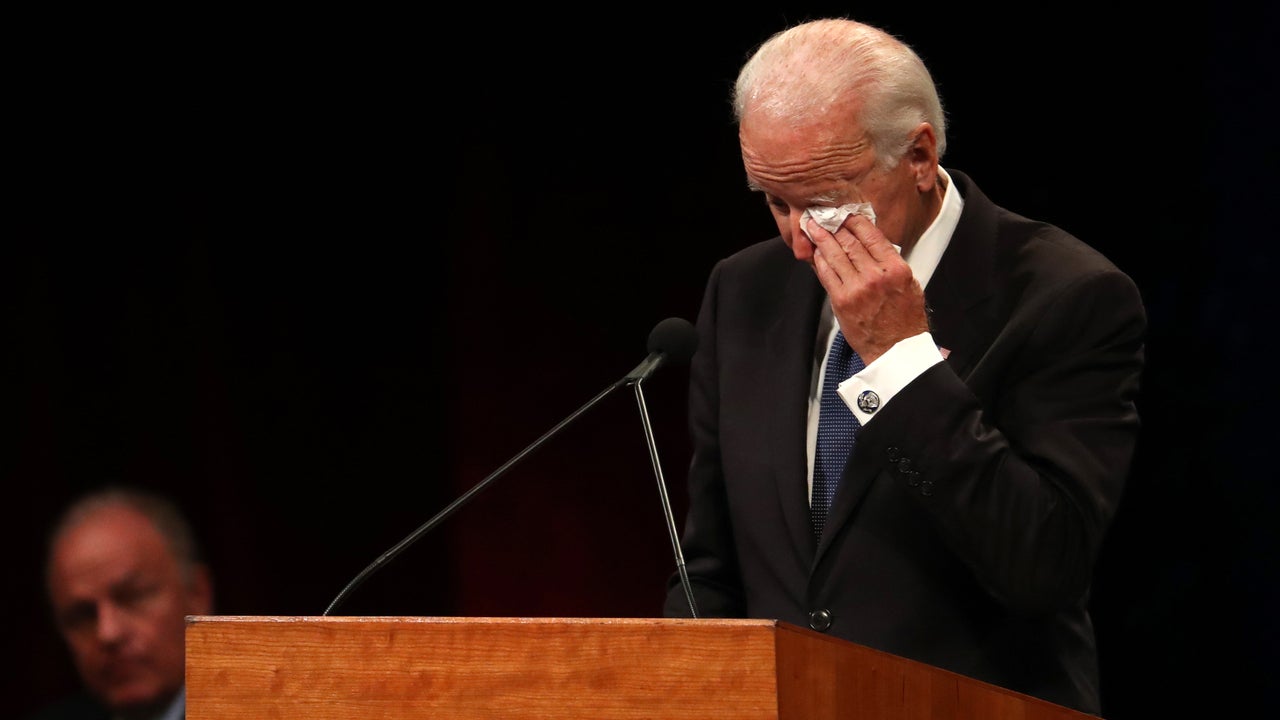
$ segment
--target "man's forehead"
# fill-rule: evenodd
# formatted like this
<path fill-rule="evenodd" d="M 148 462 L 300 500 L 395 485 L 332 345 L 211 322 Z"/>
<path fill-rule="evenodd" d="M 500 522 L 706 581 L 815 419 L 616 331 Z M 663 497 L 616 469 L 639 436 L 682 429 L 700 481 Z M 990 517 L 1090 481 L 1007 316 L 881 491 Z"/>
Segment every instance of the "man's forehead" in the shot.
<path fill-rule="evenodd" d="M 837 206 L 849 201 L 854 184 L 852 178 L 840 176 L 825 181 L 813 183 L 793 183 L 758 180 L 748 175 L 748 188 L 753 191 L 760 192 L 773 197 L 784 197 L 788 200 L 808 206 Z"/>
<path fill-rule="evenodd" d="M 856 183 L 874 166 L 874 157 L 864 139 L 840 143 L 796 144 L 777 143 L 771 138 L 761 142 L 753 142 L 745 138 L 742 144 L 743 166 L 751 189 L 811 205 L 837 205 L 849 200 L 849 195 Z"/>

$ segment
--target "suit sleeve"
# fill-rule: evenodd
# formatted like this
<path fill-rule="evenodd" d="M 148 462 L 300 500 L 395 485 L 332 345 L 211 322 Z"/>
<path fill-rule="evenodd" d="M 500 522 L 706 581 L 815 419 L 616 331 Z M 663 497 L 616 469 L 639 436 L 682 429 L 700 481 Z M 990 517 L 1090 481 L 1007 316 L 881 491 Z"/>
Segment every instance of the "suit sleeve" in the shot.
<path fill-rule="evenodd" d="M 904 388 L 859 437 L 859 462 L 880 464 L 885 475 L 915 497 L 950 546 L 992 596 L 1014 612 L 1033 615 L 1076 604 L 1087 595 L 1099 549 L 1118 505 L 1131 462 L 1139 426 L 1136 404 L 1144 353 L 1145 315 L 1137 288 L 1127 276 L 1115 269 L 1091 273 L 1018 308 L 995 345 L 1008 349 L 1005 357 L 983 359 L 966 383 L 944 362 L 934 366 Z M 978 396 L 971 387 L 986 388 Z"/>

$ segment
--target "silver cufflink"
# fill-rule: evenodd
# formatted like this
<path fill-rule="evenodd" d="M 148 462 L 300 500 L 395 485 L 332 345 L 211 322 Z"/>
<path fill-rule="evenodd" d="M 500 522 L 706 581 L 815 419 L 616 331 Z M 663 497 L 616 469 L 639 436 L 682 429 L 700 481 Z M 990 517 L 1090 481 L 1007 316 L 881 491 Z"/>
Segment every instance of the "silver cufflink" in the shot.
<path fill-rule="evenodd" d="M 864 390 L 859 395 L 856 402 L 859 408 L 862 412 L 870 414 L 875 412 L 880 407 L 880 398 L 874 391 L 868 390 Z"/>

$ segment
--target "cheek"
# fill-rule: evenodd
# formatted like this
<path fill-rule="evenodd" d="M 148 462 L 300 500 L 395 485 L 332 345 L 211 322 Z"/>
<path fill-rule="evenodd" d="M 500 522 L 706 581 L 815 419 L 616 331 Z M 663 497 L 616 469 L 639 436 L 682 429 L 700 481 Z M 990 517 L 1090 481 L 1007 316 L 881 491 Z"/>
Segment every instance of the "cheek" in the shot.
<path fill-rule="evenodd" d="M 73 662 L 83 676 L 87 678 L 95 676 L 109 664 L 107 655 L 101 651 L 100 645 L 94 640 L 90 638 L 77 638 L 67 643 L 70 650 Z"/>
<path fill-rule="evenodd" d="M 775 216 L 774 218 L 776 226 L 784 242 L 788 247 L 792 247 L 794 239 L 794 235 L 791 227 L 788 222 Z"/>
<path fill-rule="evenodd" d="M 797 217 L 792 214 L 780 214 L 772 211 L 771 216 L 785 244 L 794 251 L 798 249 L 796 245 L 805 246 L 811 244 L 806 235 L 796 225 Z"/>
<path fill-rule="evenodd" d="M 811 262 L 814 255 L 814 246 L 805 233 L 800 229 L 799 224 L 802 211 L 781 213 L 771 207 L 770 214 L 784 243 L 792 252 L 796 259 L 807 262 Z"/>

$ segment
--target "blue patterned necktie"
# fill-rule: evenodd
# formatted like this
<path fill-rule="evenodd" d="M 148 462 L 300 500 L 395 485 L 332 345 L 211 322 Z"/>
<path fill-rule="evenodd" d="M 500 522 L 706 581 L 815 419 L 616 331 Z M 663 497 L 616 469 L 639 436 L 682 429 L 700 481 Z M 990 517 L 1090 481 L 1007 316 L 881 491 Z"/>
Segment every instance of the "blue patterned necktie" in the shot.
<path fill-rule="evenodd" d="M 838 331 L 829 351 L 820 402 L 820 410 L 814 466 L 811 506 L 811 518 L 815 536 L 820 538 L 841 474 L 853 448 L 855 435 L 860 427 L 860 423 L 837 393 L 837 385 L 865 367 L 863 361 L 847 342 L 842 331 Z"/>

